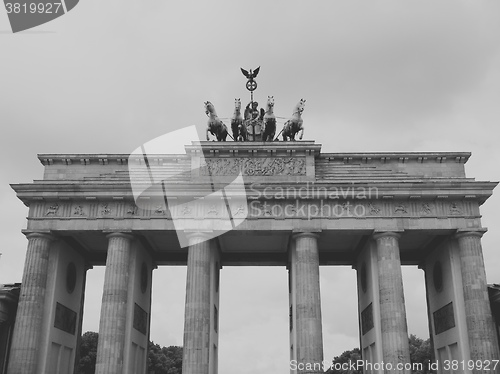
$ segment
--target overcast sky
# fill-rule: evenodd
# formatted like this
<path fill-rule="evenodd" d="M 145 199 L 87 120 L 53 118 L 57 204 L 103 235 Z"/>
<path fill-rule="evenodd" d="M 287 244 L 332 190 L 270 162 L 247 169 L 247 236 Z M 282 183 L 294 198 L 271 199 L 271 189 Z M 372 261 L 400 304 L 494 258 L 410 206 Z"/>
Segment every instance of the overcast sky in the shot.
<path fill-rule="evenodd" d="M 206 124 L 203 101 L 213 102 L 220 117 L 231 117 L 235 97 L 250 100 L 240 69 L 261 66 L 255 98 L 262 103 L 268 95 L 274 95 L 276 116 L 288 117 L 300 97 L 307 100 L 304 113 L 305 139 L 316 140 L 325 152 L 406 151 L 472 151 L 472 156 L 466 167 L 467 175 L 482 181 L 499 181 L 500 69 L 500 3 L 495 1 L 250 1 L 110 1 L 84 0 L 63 17 L 26 32 L 12 35 L 5 10 L 0 12 L 0 110 L 1 138 L 0 230 L 1 236 L 0 283 L 20 282 L 27 242 L 20 231 L 26 224 L 27 208 L 16 198 L 8 183 L 30 182 L 42 177 L 43 168 L 35 156 L 39 153 L 129 153 L 146 141 L 181 127 Z M 289 373 L 287 275 L 285 268 L 225 268 L 221 274 L 220 339 L 219 374 L 241 373 Z M 321 267 L 321 280 L 325 360 L 358 345 L 355 271 L 349 268 Z M 162 268 L 155 270 L 151 340 L 162 345 L 182 345 L 185 278 L 185 268 Z M 490 229 L 482 240 L 488 281 L 500 283 L 500 217 L 499 191 L 482 206 L 483 225 Z M 424 338 L 428 336 L 422 271 L 415 268 L 404 268 L 404 282 L 410 332 Z M 98 331 L 99 305 L 102 292 L 103 268 L 93 268 L 88 275 L 84 330 Z"/>

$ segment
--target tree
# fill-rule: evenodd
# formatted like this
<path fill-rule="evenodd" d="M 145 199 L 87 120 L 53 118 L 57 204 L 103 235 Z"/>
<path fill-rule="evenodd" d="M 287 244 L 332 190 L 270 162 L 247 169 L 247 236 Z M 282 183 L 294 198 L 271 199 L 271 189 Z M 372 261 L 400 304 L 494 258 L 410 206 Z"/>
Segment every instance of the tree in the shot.
<path fill-rule="evenodd" d="M 81 339 L 80 352 L 80 358 L 77 369 L 79 374 L 94 374 L 95 372 L 96 361 L 97 353 L 98 337 L 98 333 L 94 332 L 87 332 L 83 334 Z"/>
<path fill-rule="evenodd" d="M 413 373 L 416 374 L 427 374 L 432 372 L 429 368 L 429 364 L 432 359 L 432 350 L 430 338 L 424 341 L 411 333 L 409 340 L 410 358 L 412 364 L 418 363 L 422 364 L 423 370 L 414 370 Z"/>
<path fill-rule="evenodd" d="M 173 346 L 167 347 L 162 347 L 149 341 L 148 348 L 148 365 L 147 374 L 182 374 L 182 347 Z M 77 369 L 77 374 L 94 374 L 95 370 L 97 353 L 98 337 L 98 333 L 94 332 L 87 332 L 82 336 L 80 350 L 80 358 Z"/>
<path fill-rule="evenodd" d="M 422 370 L 413 370 L 413 374 L 429 374 L 434 372 L 429 369 L 429 364 L 432 359 L 432 348 L 430 339 L 425 340 L 425 341 L 412 334 L 409 338 L 409 342 L 410 360 L 413 365 L 417 363 L 422 364 Z M 349 363 L 356 363 L 357 360 L 362 360 L 361 353 L 358 347 L 344 352 L 340 356 L 336 356 L 333 360 L 331 366 L 325 374 L 362 374 L 362 370 L 351 369 L 356 365 L 349 365 Z"/>
<path fill-rule="evenodd" d="M 361 353 L 359 348 L 355 348 L 349 351 L 345 351 L 339 356 L 337 356 L 333 359 L 332 364 L 326 373 L 329 374 L 362 374 L 362 367 L 358 371 L 355 365 L 357 361 L 362 359 L 361 357 Z"/>
<path fill-rule="evenodd" d="M 158 344 L 154 344 L 153 342 L 149 342 L 148 353 L 148 374 L 182 374 L 182 347 L 174 346 L 165 347 L 161 348 Z"/>

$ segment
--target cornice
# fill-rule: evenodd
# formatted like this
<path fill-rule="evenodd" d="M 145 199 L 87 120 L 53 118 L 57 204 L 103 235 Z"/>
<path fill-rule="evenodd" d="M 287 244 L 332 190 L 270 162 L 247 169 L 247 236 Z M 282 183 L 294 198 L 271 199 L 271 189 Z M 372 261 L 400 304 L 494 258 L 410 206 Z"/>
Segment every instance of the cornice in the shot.
<path fill-rule="evenodd" d="M 44 166 L 57 165 L 128 165 L 129 161 L 129 158 L 134 158 L 134 156 L 127 154 L 38 154 L 38 159 Z M 153 154 L 148 156 L 153 159 L 161 158 L 162 159 L 175 161 L 183 159 L 184 160 L 188 160 L 189 156 L 185 154 Z M 136 155 L 137 159 L 141 161 L 141 155 Z"/>
<path fill-rule="evenodd" d="M 265 191 L 269 194 L 292 195 L 297 191 L 303 193 L 307 190 L 307 195 L 320 197 L 338 192 L 341 199 L 343 193 L 355 193 L 365 190 L 376 191 L 381 198 L 392 199 L 408 198 L 412 199 L 423 198 L 440 198 L 445 199 L 451 196 L 472 199 L 491 196 L 493 190 L 499 182 L 491 182 L 468 180 L 451 181 L 447 179 L 441 180 L 431 179 L 433 180 L 385 182 L 362 181 L 356 182 L 331 182 L 261 183 L 246 184 L 247 195 L 251 196 L 259 191 Z M 24 184 L 10 184 L 21 200 L 28 199 L 39 200 L 44 199 L 85 198 L 93 196 L 114 199 L 133 197 L 130 182 L 119 181 L 121 182 L 55 181 L 35 181 L 34 183 Z M 207 191 L 206 183 L 181 183 L 169 183 L 169 190 L 174 194 L 176 190 L 182 196 L 196 195 L 205 196 Z M 215 182 L 214 187 L 224 188 L 227 184 Z M 162 190 L 158 188 L 158 194 Z"/>
<path fill-rule="evenodd" d="M 196 198 L 207 196 L 207 185 L 219 190 L 231 183 L 234 176 L 229 173 L 234 169 L 232 164 L 225 160 L 270 159 L 270 163 L 263 163 L 262 170 L 275 170 L 275 175 L 245 175 L 246 196 L 252 199 L 260 199 L 264 190 L 283 199 L 303 198 L 296 191 L 307 191 L 307 198 L 331 199 L 332 191 L 339 190 L 339 200 L 345 200 L 351 197 L 343 195 L 346 190 L 363 189 L 377 190 L 376 200 L 459 200 L 478 201 L 481 205 L 492 193 L 498 182 L 478 181 L 466 177 L 463 166 L 472 154 L 468 152 L 363 152 L 321 153 L 321 146 L 313 141 L 279 142 L 206 142 L 201 141 L 185 146 L 186 154 L 148 154 L 146 159 L 141 155 L 137 155 L 138 170 L 146 174 L 143 164 L 165 166 L 165 175 L 173 177 L 168 182 L 169 197 Z M 45 167 L 44 180 L 37 180 L 32 183 L 10 185 L 27 206 L 34 201 L 94 200 L 101 201 L 134 200 L 128 171 L 130 154 L 41 154 L 37 156 Z M 303 160 L 304 172 L 298 176 L 295 169 L 286 174 L 270 168 L 275 161 L 286 156 Z M 192 172 L 201 169 L 200 153 L 212 159 L 218 178 L 205 177 Z M 162 196 L 162 185 L 153 185 L 148 191 L 151 197 Z M 369 164 L 365 166 L 343 166 L 348 164 Z M 441 177 L 441 170 L 447 170 L 447 176 Z M 177 180 L 175 178 L 183 173 L 188 175 Z M 145 177 L 144 184 L 148 187 L 149 180 Z M 413 165 L 394 165 L 396 163 Z M 349 180 L 351 171 L 354 176 Z"/>
<path fill-rule="evenodd" d="M 212 142 L 194 142 L 186 147 L 187 154 L 149 154 L 147 158 L 159 158 L 171 160 L 188 160 L 191 155 L 200 152 L 200 147 L 207 156 L 234 156 L 259 155 L 294 154 L 306 152 L 322 159 L 347 163 L 376 163 L 399 162 L 404 163 L 414 161 L 420 163 L 442 163 L 451 162 L 466 163 L 471 156 L 471 152 L 372 152 L 320 153 L 321 145 L 310 141 L 300 141 L 292 144 L 283 142 L 268 143 L 260 142 L 243 142 L 235 144 L 228 142 L 223 144 Z M 130 154 L 38 154 L 38 158 L 44 166 L 57 164 L 66 165 L 106 165 L 113 164 L 127 166 Z"/>
<path fill-rule="evenodd" d="M 368 153 L 323 153 L 318 157 L 321 159 L 326 159 L 330 161 L 340 161 L 346 163 L 384 163 L 393 162 L 406 163 L 410 162 L 425 163 L 466 163 L 471 156 L 471 152 L 372 152 Z"/>
<path fill-rule="evenodd" d="M 295 183 L 244 183 L 248 192 L 264 190 L 281 194 L 285 191 L 315 191 L 319 193 L 327 193 L 341 190 L 346 191 L 377 190 L 389 194 L 422 197 L 429 195 L 443 195 L 461 193 L 470 197 L 487 193 L 491 194 L 499 182 L 475 181 L 468 181 L 454 182 L 433 180 L 415 183 L 415 181 L 401 182 L 378 182 L 368 181 L 324 183 L 305 182 Z M 48 183 L 10 184 L 11 188 L 19 195 L 27 194 L 48 196 L 54 194 L 59 196 L 70 195 L 86 195 L 90 194 L 109 195 L 130 195 L 132 191 L 130 182 L 113 182 L 103 183 L 91 182 L 82 182 L 72 183 Z M 217 189 L 225 188 L 229 183 L 214 183 L 210 185 L 203 183 L 196 183 L 174 182 L 168 184 L 168 191 L 179 191 L 188 194 L 198 191 L 207 192 L 211 186 Z M 158 185 L 157 191 L 161 191 L 161 185 Z"/>

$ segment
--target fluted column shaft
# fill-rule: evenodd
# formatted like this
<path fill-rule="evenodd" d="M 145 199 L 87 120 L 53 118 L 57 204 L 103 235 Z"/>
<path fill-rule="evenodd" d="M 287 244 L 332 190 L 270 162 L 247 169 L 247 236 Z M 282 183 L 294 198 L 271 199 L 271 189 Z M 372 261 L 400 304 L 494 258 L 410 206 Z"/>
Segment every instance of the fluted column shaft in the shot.
<path fill-rule="evenodd" d="M 28 245 L 17 313 L 12 342 L 10 353 L 10 357 L 8 373 L 13 374 L 37 374 L 37 361 L 40 345 L 40 341 L 44 311 L 44 306 L 46 290 L 49 256 L 50 244 L 53 239 L 51 235 L 44 233 L 27 233 Z"/>
<path fill-rule="evenodd" d="M 129 268 L 131 253 L 131 244 L 132 236 L 122 233 L 113 233 L 108 235 L 109 240 L 102 300 L 96 368 L 96 374 L 122 374 L 123 370 L 125 336 L 126 328 L 126 319 L 129 278 Z"/>
<path fill-rule="evenodd" d="M 405 364 L 410 362 L 408 334 L 403 288 L 402 275 L 399 246 L 399 234 L 392 232 L 384 232 L 373 235 L 376 241 L 379 290 L 379 297 L 381 321 L 382 345 L 383 359 L 385 363 L 391 363 L 393 366 L 391 373 L 411 373 L 411 370 L 396 370 L 396 364 Z"/>
<path fill-rule="evenodd" d="M 481 245 L 482 232 L 476 232 L 472 231 L 459 233 L 456 236 L 458 240 L 460 257 L 466 320 L 468 332 L 471 359 L 475 361 L 481 361 L 499 359 L 499 348 L 493 319 L 490 308 L 484 264 Z M 472 373 L 483 373 L 483 371 L 476 369 Z M 500 373 L 500 368 L 498 368 L 496 373 Z"/>
<path fill-rule="evenodd" d="M 317 241 L 318 235 L 313 233 L 300 233 L 294 235 L 296 256 L 295 272 L 296 286 L 296 316 L 297 362 L 305 365 L 304 368 L 312 368 L 316 367 L 323 362 L 323 350 L 322 327 L 319 270 L 319 257 Z M 299 370 L 299 373 L 322 373 L 322 370 Z"/>
<path fill-rule="evenodd" d="M 203 234 L 189 234 L 189 242 L 187 270 L 185 313 L 183 357 L 182 374 L 209 374 L 210 330 L 210 268 L 211 258 L 210 243 Z"/>

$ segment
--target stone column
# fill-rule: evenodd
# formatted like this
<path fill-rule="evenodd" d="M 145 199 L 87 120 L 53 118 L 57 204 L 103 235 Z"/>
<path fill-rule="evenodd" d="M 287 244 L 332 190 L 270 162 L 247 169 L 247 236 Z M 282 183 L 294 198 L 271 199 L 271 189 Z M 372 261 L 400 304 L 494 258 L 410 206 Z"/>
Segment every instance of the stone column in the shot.
<path fill-rule="evenodd" d="M 396 365 L 410 363 L 409 346 L 405 307 L 400 257 L 399 246 L 399 239 L 400 235 L 394 232 L 383 232 L 373 235 L 376 242 L 377 255 L 380 311 L 381 321 L 382 347 L 383 360 L 385 364 L 390 363 L 394 366 L 391 373 L 411 373 L 411 370 L 396 370 Z"/>
<path fill-rule="evenodd" d="M 28 240 L 28 245 L 17 313 L 12 342 L 10 354 L 10 359 L 8 373 L 13 374 L 38 374 L 37 362 L 40 345 L 39 343 L 42 331 L 48 267 L 50 244 L 54 237 L 47 233 L 35 232 L 26 233 Z"/>
<path fill-rule="evenodd" d="M 320 293 L 319 270 L 319 257 L 317 241 L 319 235 L 314 233 L 305 232 L 294 234 L 296 257 L 295 271 L 296 287 L 296 340 L 297 364 L 303 364 L 304 370 L 300 370 L 300 365 L 298 373 L 323 373 L 323 370 L 318 370 L 323 361 L 323 346 Z"/>
<path fill-rule="evenodd" d="M 122 374 L 123 370 L 126 323 L 128 291 L 129 281 L 129 268 L 131 253 L 131 246 L 132 236 L 124 233 L 112 233 L 107 236 L 109 240 L 102 300 L 97 357 L 96 364 L 96 374 Z"/>
<path fill-rule="evenodd" d="M 189 243 L 187 269 L 185 315 L 182 374 L 209 374 L 210 330 L 211 326 L 210 319 L 210 272 L 211 256 L 210 243 L 207 236 L 202 233 L 190 233 L 188 236 Z"/>
<path fill-rule="evenodd" d="M 458 242 L 462 278 L 465 312 L 469 341 L 471 360 L 480 361 L 499 359 L 499 348 L 493 319 L 490 308 L 481 243 L 482 231 L 466 231 L 455 234 Z M 481 373 L 484 371 L 478 370 L 473 370 L 473 373 Z M 500 369 L 497 369 L 496 373 L 500 372 Z"/>

